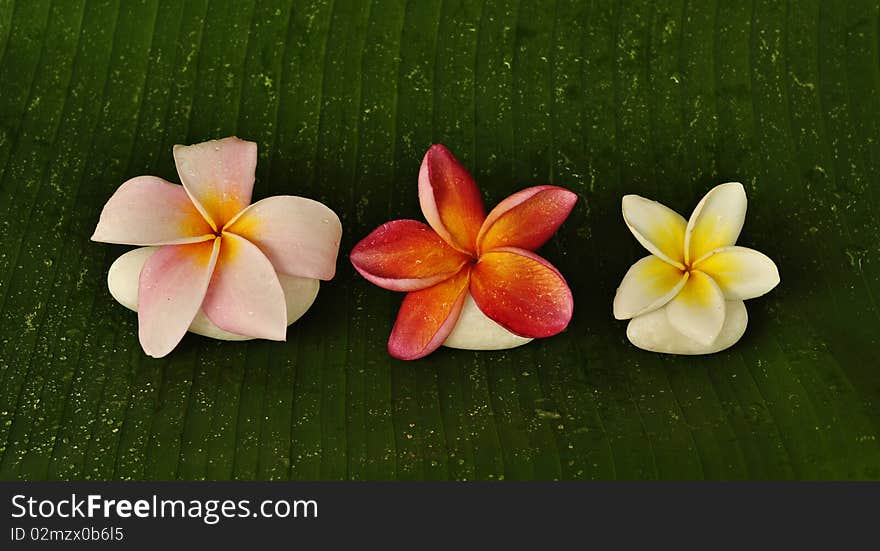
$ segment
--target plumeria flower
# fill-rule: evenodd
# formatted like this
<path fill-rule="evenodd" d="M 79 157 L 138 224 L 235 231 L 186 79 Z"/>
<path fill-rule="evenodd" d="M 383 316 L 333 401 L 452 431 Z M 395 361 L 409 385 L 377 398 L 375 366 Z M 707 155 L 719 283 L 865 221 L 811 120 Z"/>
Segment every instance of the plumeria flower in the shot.
<path fill-rule="evenodd" d="M 111 268 L 108 281 L 112 294 L 123 304 L 138 311 L 139 339 L 143 349 L 149 356 L 162 357 L 174 349 L 188 330 L 226 339 L 260 338 L 284 341 L 287 325 L 307 309 L 317 292 L 317 280 L 329 280 L 334 276 L 342 225 L 333 211 L 319 202 L 300 197 L 276 195 L 251 204 L 257 158 L 257 144 L 233 137 L 189 146 L 175 145 L 173 152 L 182 187 L 154 176 L 138 176 L 123 183 L 105 205 L 92 240 L 101 242 L 146 246 L 122 256 Z"/>
<path fill-rule="evenodd" d="M 385 289 L 407 292 L 389 339 L 388 350 L 393 357 L 406 360 L 422 358 L 444 344 L 457 348 L 496 349 L 518 346 L 534 338 L 553 336 L 566 328 L 572 316 L 573 300 L 565 279 L 549 262 L 532 252 L 546 242 L 566 219 L 578 198 L 573 192 L 554 186 L 538 186 L 525 189 L 505 199 L 486 216 L 481 196 L 472 176 L 443 145 L 433 145 L 422 161 L 418 179 L 419 201 L 428 225 L 415 220 L 396 220 L 383 224 L 355 246 L 350 256 L 353 265 L 366 279 Z"/>
<path fill-rule="evenodd" d="M 742 301 L 764 295 L 780 282 L 778 269 L 772 260 L 756 250 L 735 245 L 744 223 L 747 201 L 743 186 L 738 183 L 724 183 L 710 190 L 698 204 L 688 221 L 664 205 L 636 195 L 626 195 L 622 201 L 623 218 L 634 236 L 652 254 L 635 263 L 624 276 L 613 302 L 613 313 L 618 320 L 631 319 L 626 335 L 633 344 L 646 350 L 682 354 L 702 354 L 716 352 L 735 344 L 744 333 L 748 318 Z"/>

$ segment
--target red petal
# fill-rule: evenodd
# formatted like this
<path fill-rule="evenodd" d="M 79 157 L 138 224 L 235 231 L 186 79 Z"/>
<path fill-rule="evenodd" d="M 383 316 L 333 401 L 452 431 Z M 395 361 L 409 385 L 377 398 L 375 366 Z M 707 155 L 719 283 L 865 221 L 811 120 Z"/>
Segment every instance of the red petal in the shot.
<path fill-rule="evenodd" d="M 524 337 L 537 338 L 555 335 L 567 327 L 573 313 L 573 299 L 570 290 L 561 274 L 546 260 L 526 250 L 513 248 L 499 248 L 483 254 L 472 271 L 470 292 L 481 311 L 511 332 Z"/>
<path fill-rule="evenodd" d="M 535 250 L 544 244 L 557 230 L 566 219 L 577 201 L 577 195 L 569 190 L 554 186 L 536 186 L 521 191 L 506 198 L 491 211 L 482 226 L 477 241 L 479 250 L 486 251 L 499 247 L 514 247 L 530 250 Z"/>
<path fill-rule="evenodd" d="M 350 259 L 355 268 L 367 279 L 378 286 L 395 291 L 414 291 L 427 288 L 447 279 L 459 271 L 469 258 L 451 247 L 427 225 L 413 220 L 396 220 L 384 224 L 375 230 L 354 247 L 350 255 Z"/>
<path fill-rule="evenodd" d="M 434 351 L 444 342 L 456 323 L 467 295 L 469 269 L 465 268 L 452 277 L 432 287 L 409 293 L 405 298 L 402 304 L 388 343 L 388 350 L 391 356 L 404 360 L 411 360 L 423 357 Z"/>
<path fill-rule="evenodd" d="M 451 245 L 463 252 L 473 254 L 476 250 L 476 239 L 480 228 L 485 218 L 485 211 L 480 193 L 471 175 L 459 162 L 445 146 L 436 144 L 429 149 L 424 158 L 419 173 L 419 199 L 424 216 L 432 228 Z"/>

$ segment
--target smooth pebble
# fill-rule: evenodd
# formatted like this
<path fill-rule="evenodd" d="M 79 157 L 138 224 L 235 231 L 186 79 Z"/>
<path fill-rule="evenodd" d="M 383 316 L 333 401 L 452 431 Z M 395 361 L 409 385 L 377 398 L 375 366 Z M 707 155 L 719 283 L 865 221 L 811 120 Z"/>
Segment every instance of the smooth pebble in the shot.
<path fill-rule="evenodd" d="M 683 355 L 699 355 L 715 353 L 728 348 L 737 342 L 744 334 L 748 321 L 748 315 L 743 301 L 727 301 L 725 321 L 717 338 L 708 346 L 679 333 L 667 319 L 666 306 L 636 317 L 629 322 L 626 333 L 630 342 L 637 347 L 652 352 Z"/>
<path fill-rule="evenodd" d="M 508 331 L 496 322 L 485 315 L 477 306 L 470 293 L 468 293 L 459 318 L 451 333 L 444 342 L 443 346 L 460 349 L 473 350 L 498 350 L 514 348 L 529 342 L 534 339 L 521 337 Z"/>

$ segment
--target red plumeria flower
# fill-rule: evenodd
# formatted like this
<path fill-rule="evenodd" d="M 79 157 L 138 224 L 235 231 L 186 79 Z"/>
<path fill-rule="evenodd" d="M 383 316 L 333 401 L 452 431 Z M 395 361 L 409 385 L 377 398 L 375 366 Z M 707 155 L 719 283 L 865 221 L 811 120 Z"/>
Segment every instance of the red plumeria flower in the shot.
<path fill-rule="evenodd" d="M 366 279 L 385 289 L 408 292 L 402 304 L 388 343 L 389 353 L 396 358 L 408 360 L 424 357 L 438 348 L 453 331 L 469 294 L 483 314 L 513 334 L 527 338 L 549 337 L 563 331 L 570 322 L 573 310 L 573 298 L 564 278 L 549 262 L 532 252 L 546 242 L 567 218 L 577 199 L 573 192 L 554 186 L 531 187 L 514 194 L 502 201 L 486 216 L 481 196 L 472 176 L 443 145 L 433 145 L 424 157 L 419 174 L 419 198 L 422 211 L 429 225 L 413 220 L 396 220 L 383 224 L 355 246 L 350 256 L 353 265 Z"/>

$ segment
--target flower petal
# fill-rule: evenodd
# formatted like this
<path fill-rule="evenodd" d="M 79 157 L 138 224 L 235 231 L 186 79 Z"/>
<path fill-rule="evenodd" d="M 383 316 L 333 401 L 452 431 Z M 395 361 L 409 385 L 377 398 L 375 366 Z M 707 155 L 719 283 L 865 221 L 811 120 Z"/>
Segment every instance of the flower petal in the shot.
<path fill-rule="evenodd" d="M 287 312 L 287 326 L 295 323 L 312 305 L 318 293 L 320 284 L 318 280 L 309 278 L 301 278 L 297 276 L 289 276 L 282 274 L 277 274 L 285 296 Z M 204 309 L 200 309 L 189 329 L 193 333 L 220 340 L 241 341 L 252 340 L 256 337 L 228 332 L 216 326 L 205 313 Z"/>
<path fill-rule="evenodd" d="M 739 237 L 745 218 L 747 206 L 745 190 L 740 183 L 732 182 L 716 186 L 705 195 L 694 210 L 688 222 L 685 238 L 686 263 L 696 261 L 715 249 L 734 245 Z"/>
<path fill-rule="evenodd" d="M 116 259 L 109 269 L 107 280 L 110 293 L 120 304 L 131 310 L 138 312 L 138 283 L 140 274 L 144 264 L 160 247 L 140 247 L 127 252 Z M 278 278 L 284 293 L 287 315 L 287 323 L 290 325 L 303 316 L 313 303 L 319 291 L 319 280 L 278 274 Z M 255 337 L 231 333 L 219 328 L 205 315 L 204 309 L 200 309 L 189 328 L 190 332 L 216 339 L 238 341 L 251 340 Z"/>
<path fill-rule="evenodd" d="M 676 296 L 688 279 L 688 274 L 655 256 L 651 255 L 641 259 L 630 267 L 617 290 L 613 304 L 614 317 L 619 320 L 628 319 L 654 310 L 663 306 Z"/>
<path fill-rule="evenodd" d="M 182 186 L 168 182 L 155 176 L 139 176 L 124 182 L 110 198 L 103 208 L 98 224 L 91 239 L 98 242 L 137 245 L 163 245 L 191 243 L 213 239 L 214 235 L 210 226 L 195 207 Z"/>
<path fill-rule="evenodd" d="M 638 241 L 650 252 L 680 269 L 684 269 L 684 240 L 687 223 L 679 214 L 658 202 L 646 199 L 637 195 L 625 195 L 622 200 L 622 209 L 625 222 Z"/>
<path fill-rule="evenodd" d="M 231 233 L 224 233 L 216 267 L 202 307 L 209 319 L 220 328 L 231 333 L 273 340 L 285 340 L 287 323 L 284 293 L 272 264 L 256 246 L 243 238 Z"/>
<path fill-rule="evenodd" d="M 468 260 L 466 256 L 451 247 L 427 225 L 414 220 L 396 220 L 384 224 L 375 230 L 355 246 L 350 255 L 350 259 L 356 270 L 368 280 L 383 288 L 395 291 L 413 291 L 430 287 L 456 274 Z"/>
<path fill-rule="evenodd" d="M 708 345 L 715 341 L 723 326 L 725 317 L 725 303 L 724 296 L 717 284 L 711 277 L 697 270 L 691 270 L 690 276 L 681 291 L 666 305 L 666 311 L 670 322 L 680 333 L 704 345 Z"/>
<path fill-rule="evenodd" d="M 177 170 L 184 187 L 196 206 L 216 230 L 222 228 L 226 222 L 250 204 L 254 184 L 257 159 L 257 144 L 234 137 L 220 139 L 187 146 L 175 145 L 173 149 Z"/>
<path fill-rule="evenodd" d="M 477 305 L 482 312 L 508 330 L 522 337 L 538 338 L 555 335 L 567 327 L 573 313 L 573 300 L 570 289 L 562 276 L 549 262 L 537 255 L 526 250 L 513 248 L 498 248 L 482 255 L 472 271 L 470 291 Z"/>
<path fill-rule="evenodd" d="M 469 269 L 463 269 L 452 277 L 432 287 L 406 294 L 388 342 L 388 350 L 391 356 L 404 360 L 418 359 L 429 354 L 438 348 L 451 332 L 457 321 L 467 294 Z"/>
<path fill-rule="evenodd" d="M 728 300 L 744 300 L 758 297 L 772 290 L 780 281 L 778 270 L 774 262 L 767 256 L 753 249 L 737 246 L 733 246 L 715 250 L 695 264 L 696 268 L 708 274 L 717 283 Z"/>
<path fill-rule="evenodd" d="M 427 152 L 422 162 L 419 174 L 419 199 L 424 216 L 431 227 L 452 246 L 465 253 L 472 254 L 476 253 L 476 237 L 485 218 L 485 211 L 482 198 L 472 176 L 459 162 L 446 147 L 435 143 Z"/>
<path fill-rule="evenodd" d="M 478 249 L 483 252 L 498 247 L 514 247 L 530 250 L 535 250 L 544 244 L 557 230 L 569 215 L 577 200 L 577 194 L 563 188 L 554 186 L 535 186 L 516 193 L 503 200 L 490 212 L 482 226 L 477 239 Z"/>
<path fill-rule="evenodd" d="M 247 239 L 259 247 L 280 273 L 318 279 L 329 280 L 335 276 L 336 262 L 342 231 L 340 220 L 334 212 L 322 203 L 307 198 L 292 196 L 274 196 L 256 202 L 241 213 L 227 225 L 226 231 L 234 233 Z"/>
<path fill-rule="evenodd" d="M 138 296 L 139 339 L 145 353 L 153 357 L 163 357 L 176 347 L 190 326 L 201 306 L 215 267 L 220 247 L 220 238 L 213 241 L 181 245 L 169 245 L 161 248 L 146 261 L 140 274 Z"/>

